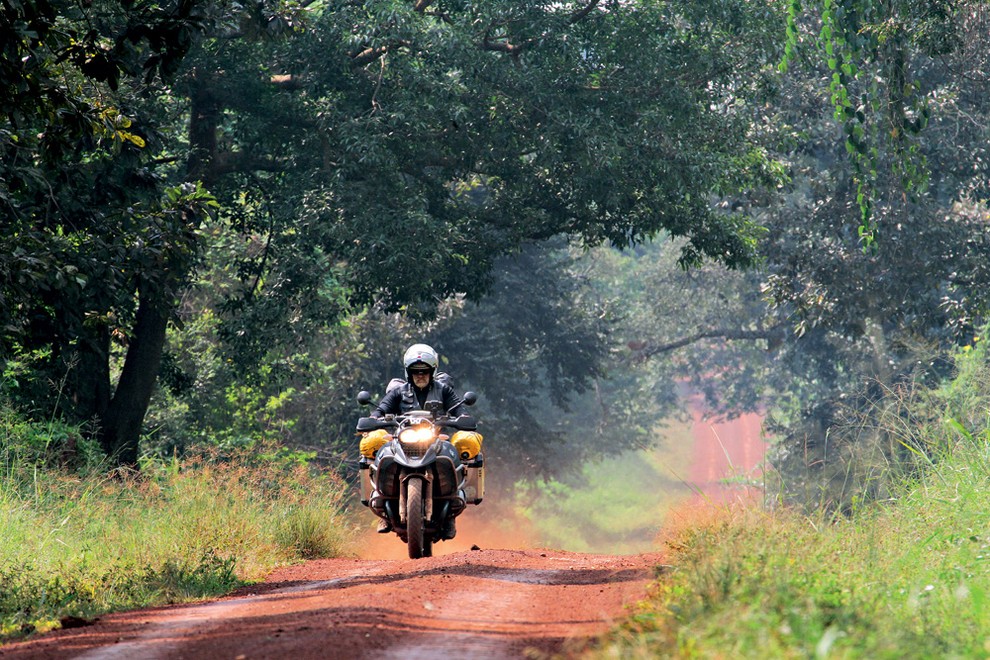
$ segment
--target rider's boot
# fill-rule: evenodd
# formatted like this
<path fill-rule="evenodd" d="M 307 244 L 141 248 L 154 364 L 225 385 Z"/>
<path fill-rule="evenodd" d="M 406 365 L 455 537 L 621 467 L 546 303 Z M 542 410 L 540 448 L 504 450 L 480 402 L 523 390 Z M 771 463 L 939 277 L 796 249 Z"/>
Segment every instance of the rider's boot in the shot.
<path fill-rule="evenodd" d="M 379 520 L 377 529 L 377 533 L 384 534 L 392 531 L 392 525 L 388 519 L 383 518 Z"/>
<path fill-rule="evenodd" d="M 456 536 L 455 517 L 449 517 L 445 522 L 441 531 L 441 536 L 444 540 L 448 540 L 452 539 Z"/>

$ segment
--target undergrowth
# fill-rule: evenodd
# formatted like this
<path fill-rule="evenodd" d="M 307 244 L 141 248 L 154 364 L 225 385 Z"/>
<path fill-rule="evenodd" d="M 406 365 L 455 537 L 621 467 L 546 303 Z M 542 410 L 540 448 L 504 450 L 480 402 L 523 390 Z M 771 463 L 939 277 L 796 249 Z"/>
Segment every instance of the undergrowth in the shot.
<path fill-rule="evenodd" d="M 896 429 L 917 460 L 909 475 L 903 469 L 887 476 L 886 499 L 858 505 L 852 512 L 823 511 L 812 516 L 792 508 L 763 509 L 740 507 L 689 509 L 669 517 L 661 541 L 668 558 L 648 599 L 590 655 L 598 657 L 645 658 L 877 658 L 986 657 L 990 652 L 990 389 L 990 368 L 984 348 L 959 356 L 958 377 L 939 391 L 927 393 L 923 403 L 930 407 L 924 426 Z"/>
<path fill-rule="evenodd" d="M 23 424 L 6 411 L 0 417 L 0 639 L 56 628 L 68 617 L 88 619 L 110 611 L 192 600 L 226 593 L 238 586 L 261 578 L 274 567 L 305 558 L 335 556 L 342 552 L 345 530 L 342 514 L 345 486 L 335 477 L 314 472 L 305 462 L 274 449 L 254 447 L 236 455 L 200 455 L 168 462 L 147 462 L 139 472 L 111 471 L 94 465 L 72 468 L 60 465 L 59 452 L 52 453 L 43 428 L 33 426 L 25 437 Z M 64 437 L 67 431 L 58 426 L 54 431 Z"/>

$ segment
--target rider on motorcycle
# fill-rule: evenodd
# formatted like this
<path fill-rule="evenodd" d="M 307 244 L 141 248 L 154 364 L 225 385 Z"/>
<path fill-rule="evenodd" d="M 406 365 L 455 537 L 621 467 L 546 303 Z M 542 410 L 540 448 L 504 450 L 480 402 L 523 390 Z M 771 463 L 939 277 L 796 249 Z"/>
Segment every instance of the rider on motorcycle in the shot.
<path fill-rule="evenodd" d="M 403 363 L 407 376 L 406 381 L 395 387 L 390 386 L 371 414 L 372 417 L 381 418 L 388 414 L 402 414 L 414 410 L 425 410 L 427 401 L 441 401 L 448 416 L 455 417 L 461 414 L 462 400 L 447 382 L 442 382 L 434 377 L 439 363 L 438 355 L 433 348 L 425 344 L 414 344 L 407 349 L 403 358 Z M 443 533 L 444 538 L 452 539 L 456 533 L 454 517 L 447 520 Z M 377 533 L 388 533 L 393 528 L 387 519 L 380 519 L 378 526 Z"/>
<path fill-rule="evenodd" d="M 388 391 L 370 415 L 380 418 L 387 414 L 400 414 L 415 410 L 422 410 L 426 408 L 426 402 L 432 400 L 441 401 L 447 414 L 453 417 L 460 415 L 462 401 L 449 384 L 434 378 L 439 362 L 437 352 L 431 347 L 424 344 L 414 344 L 408 348 L 403 357 L 403 363 L 407 378 L 405 383 Z"/>

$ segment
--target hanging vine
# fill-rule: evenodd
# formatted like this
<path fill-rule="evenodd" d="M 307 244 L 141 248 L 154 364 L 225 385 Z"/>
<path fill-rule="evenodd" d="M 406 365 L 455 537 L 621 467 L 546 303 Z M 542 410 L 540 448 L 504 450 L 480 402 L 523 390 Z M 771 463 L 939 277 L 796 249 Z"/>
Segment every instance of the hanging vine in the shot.
<path fill-rule="evenodd" d="M 880 0 L 822 0 L 817 16 L 821 25 L 814 41 L 830 71 L 829 92 L 835 118 L 843 127 L 846 150 L 851 160 L 859 214 L 858 234 L 865 250 L 876 250 L 880 230 L 874 211 L 874 205 L 879 195 L 879 169 L 882 163 L 888 163 L 906 201 L 915 201 L 928 187 L 928 166 L 919 144 L 919 135 L 928 123 L 930 110 L 919 81 L 912 77 L 910 57 L 915 41 L 927 33 L 923 28 L 938 19 L 944 23 L 951 18 L 948 12 L 932 13 L 932 6 L 944 7 L 941 3 L 887 2 Z M 800 21 L 804 11 L 800 0 L 792 0 L 788 8 L 785 53 L 779 69 L 783 72 L 795 58 L 801 36 Z"/>

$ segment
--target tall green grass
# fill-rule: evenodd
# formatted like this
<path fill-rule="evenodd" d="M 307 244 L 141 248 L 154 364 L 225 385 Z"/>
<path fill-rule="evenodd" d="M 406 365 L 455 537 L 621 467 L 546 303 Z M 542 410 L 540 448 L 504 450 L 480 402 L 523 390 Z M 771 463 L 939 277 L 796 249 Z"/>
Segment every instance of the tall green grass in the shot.
<path fill-rule="evenodd" d="M 935 658 L 984 658 L 990 655 L 990 389 L 990 367 L 982 351 L 960 357 L 958 377 L 938 392 L 908 404 L 930 407 L 917 428 L 895 428 L 917 461 L 908 475 L 902 468 L 883 476 L 887 498 L 857 507 L 850 515 L 827 514 L 807 515 L 793 509 L 719 508 L 684 510 L 666 530 L 661 541 L 668 557 L 649 598 L 591 655 L 628 658 Z"/>
<path fill-rule="evenodd" d="M 612 641 L 609 652 L 620 657 L 842 657 L 878 658 L 985 657 L 990 649 L 990 577 L 987 570 L 990 534 L 986 513 L 990 500 L 985 493 L 973 493 L 963 480 L 871 516 L 825 524 L 795 514 L 721 510 L 709 520 L 692 519 L 690 527 L 667 541 L 670 565 L 655 585 L 655 592 Z"/>
<path fill-rule="evenodd" d="M 345 486 L 335 477 L 316 473 L 303 462 L 281 458 L 278 452 L 256 449 L 234 456 L 200 456 L 164 463 L 147 463 L 139 473 L 60 467 L 48 451 L 32 454 L 36 460 L 27 460 L 18 425 L 5 424 L 0 447 L 0 638 L 56 627 L 66 617 L 89 618 L 110 611 L 189 600 L 225 593 L 241 584 L 261 578 L 274 567 L 304 558 L 339 555 L 344 547 L 346 528 L 342 514 Z M 31 446 L 49 446 L 35 437 Z M 45 431 L 34 428 L 36 437 Z"/>

